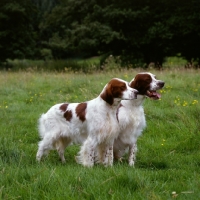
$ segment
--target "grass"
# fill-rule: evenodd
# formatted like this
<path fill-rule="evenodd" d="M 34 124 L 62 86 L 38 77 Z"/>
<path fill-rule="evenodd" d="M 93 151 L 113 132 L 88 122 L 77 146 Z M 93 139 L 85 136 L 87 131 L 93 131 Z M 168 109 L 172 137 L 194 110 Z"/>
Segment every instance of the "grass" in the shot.
<path fill-rule="evenodd" d="M 118 77 L 127 80 L 131 80 L 139 70 L 133 70 L 116 72 L 85 74 L 81 73 L 76 74 L 72 73 L 22 72 L 0 72 L 0 128 L 1 132 L 0 143 L 0 199 L 62 199 L 96 199 L 100 200 L 111 199 L 123 200 L 138 199 L 146 200 L 189 199 L 200 199 L 200 193 L 200 105 L 200 86 L 199 71 L 192 70 L 172 69 L 163 71 L 151 71 L 160 79 L 164 80 L 166 84 L 165 88 L 161 91 L 163 98 L 159 101 L 152 101 L 148 99 L 144 103 L 147 125 L 142 137 L 139 138 L 138 145 L 139 151 L 137 155 L 137 160 L 135 168 L 129 167 L 127 161 L 119 162 L 115 162 L 113 167 L 104 168 L 103 166 L 96 165 L 90 169 L 82 167 L 75 162 L 74 157 L 79 150 L 79 145 L 71 146 L 66 150 L 65 155 L 67 163 L 62 165 L 56 152 L 52 151 L 48 157 L 43 160 L 40 164 L 36 162 L 35 157 L 37 150 L 37 144 L 39 140 L 37 129 L 37 121 L 41 113 L 45 112 L 54 104 L 67 101 L 70 102 L 81 102 L 95 98 L 100 92 L 105 84 L 113 77 Z"/>
<path fill-rule="evenodd" d="M 175 57 L 169 57 L 165 58 L 165 62 L 163 63 L 163 67 L 166 68 L 166 67 L 169 68 L 184 68 L 187 63 L 188 63 L 187 60 L 186 60 L 179 55 Z"/>

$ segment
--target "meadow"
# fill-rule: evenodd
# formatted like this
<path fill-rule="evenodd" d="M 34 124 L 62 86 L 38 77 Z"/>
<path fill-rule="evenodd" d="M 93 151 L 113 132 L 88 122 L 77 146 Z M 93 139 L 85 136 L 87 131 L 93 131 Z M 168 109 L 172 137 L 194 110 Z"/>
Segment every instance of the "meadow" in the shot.
<path fill-rule="evenodd" d="M 17 199 L 31 200 L 46 199 L 66 199 L 73 200 L 88 199 L 103 200 L 107 199 L 126 200 L 134 199 L 139 200 L 153 200 L 184 199 L 193 200 L 200 199 L 200 76 L 200 70 L 171 69 L 159 71 L 149 70 L 166 83 L 164 89 L 160 91 L 162 98 L 157 101 L 146 99 L 144 105 L 147 123 L 147 127 L 138 141 L 138 151 L 135 167 L 129 167 L 126 159 L 114 163 L 113 167 L 104 167 L 96 164 L 93 168 L 86 168 L 76 163 L 74 157 L 79 151 L 79 145 L 73 145 L 67 148 L 65 152 L 66 164 L 62 164 L 58 157 L 57 152 L 53 150 L 40 164 L 35 160 L 39 138 L 37 128 L 37 121 L 40 115 L 56 103 L 67 102 L 81 102 L 95 98 L 99 94 L 106 83 L 113 77 L 117 77 L 130 81 L 141 69 L 104 72 L 86 74 L 82 73 L 22 71 L 16 72 L 0 71 L 0 190 L 0 199 L 6 200 Z"/>

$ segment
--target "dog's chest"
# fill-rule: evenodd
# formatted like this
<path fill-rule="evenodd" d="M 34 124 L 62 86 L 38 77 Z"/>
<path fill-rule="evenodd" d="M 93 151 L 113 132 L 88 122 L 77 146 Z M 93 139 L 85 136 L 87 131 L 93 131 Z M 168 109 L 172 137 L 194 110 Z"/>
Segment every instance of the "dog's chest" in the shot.
<path fill-rule="evenodd" d="M 120 114 L 120 126 L 123 128 L 127 127 L 133 129 L 143 129 L 146 125 L 145 117 L 143 108 L 141 105 L 140 107 L 124 108 Z"/>
<path fill-rule="evenodd" d="M 144 114 L 144 110 L 142 106 L 138 107 L 137 109 L 137 107 L 132 109 L 130 113 L 131 113 L 131 118 L 136 121 L 140 122 L 144 120 L 145 116 Z"/>

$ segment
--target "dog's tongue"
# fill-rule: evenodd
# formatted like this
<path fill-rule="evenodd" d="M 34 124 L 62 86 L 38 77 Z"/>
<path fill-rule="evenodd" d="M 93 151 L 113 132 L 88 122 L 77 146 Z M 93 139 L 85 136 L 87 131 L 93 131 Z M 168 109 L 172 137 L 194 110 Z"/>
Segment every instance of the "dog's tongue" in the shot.
<path fill-rule="evenodd" d="M 162 96 L 158 93 L 154 91 L 152 92 L 150 92 L 149 97 L 154 100 L 160 99 L 161 97 Z"/>

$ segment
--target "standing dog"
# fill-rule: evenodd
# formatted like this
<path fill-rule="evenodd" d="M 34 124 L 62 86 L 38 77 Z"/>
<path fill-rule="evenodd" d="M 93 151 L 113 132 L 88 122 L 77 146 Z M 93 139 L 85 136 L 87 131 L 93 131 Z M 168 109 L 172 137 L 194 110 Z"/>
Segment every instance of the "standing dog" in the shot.
<path fill-rule="evenodd" d="M 82 147 L 80 154 L 77 158 L 78 162 L 79 162 L 85 166 L 93 166 L 94 162 L 94 150 L 101 145 L 105 147 L 106 151 L 109 152 L 109 148 L 111 148 L 113 144 L 114 140 L 118 135 L 119 129 L 118 123 L 116 117 L 116 112 L 121 100 L 124 99 L 135 99 L 137 96 L 137 90 L 134 89 L 128 86 L 128 83 L 120 79 L 114 78 L 105 86 L 103 90 L 98 97 L 92 100 L 82 103 L 65 103 L 57 104 L 50 108 L 47 113 L 43 114 L 42 115 L 39 120 L 39 132 L 41 139 L 36 157 L 39 162 L 44 154 L 48 154 L 49 150 L 53 149 L 57 149 L 59 155 L 62 161 L 65 162 L 64 153 L 65 149 L 72 141 L 74 142 L 83 143 L 86 139 L 86 141 Z M 105 161 L 105 164 L 111 165 L 112 161 Z M 108 158 L 111 160 L 113 154 Z M 105 157 L 109 154 L 106 152 Z"/>
<path fill-rule="evenodd" d="M 138 95 L 136 100 L 128 101 L 124 101 L 122 100 L 120 105 L 117 111 L 117 118 L 119 122 L 120 128 L 120 133 L 117 139 L 115 140 L 113 149 L 114 151 L 114 158 L 118 159 L 122 158 L 128 148 L 129 150 L 129 165 L 133 167 L 136 158 L 137 146 L 137 141 L 138 137 L 142 134 L 142 132 L 146 125 L 144 110 L 142 105 L 145 98 L 148 97 L 155 100 L 160 98 L 160 94 L 155 91 L 164 88 L 164 82 L 156 79 L 155 75 L 148 73 L 139 73 L 129 84 L 129 86 L 138 90 Z"/>

